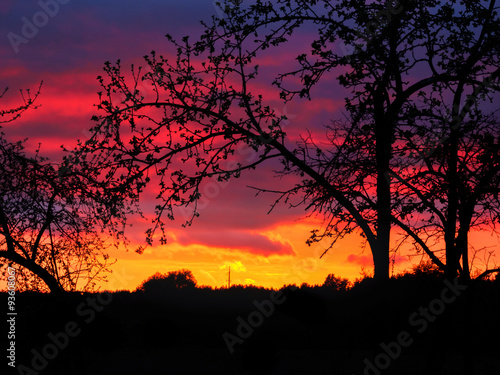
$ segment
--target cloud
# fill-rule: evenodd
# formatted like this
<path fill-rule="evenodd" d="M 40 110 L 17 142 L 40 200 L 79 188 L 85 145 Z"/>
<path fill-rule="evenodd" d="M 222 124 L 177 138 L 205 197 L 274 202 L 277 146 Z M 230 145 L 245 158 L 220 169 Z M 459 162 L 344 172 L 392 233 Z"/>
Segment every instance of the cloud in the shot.
<path fill-rule="evenodd" d="M 230 267 L 231 267 L 234 272 L 244 272 L 246 271 L 246 267 L 239 261 L 231 262 L 225 261 L 223 265 L 218 268 L 220 269 L 224 269 Z"/>
<path fill-rule="evenodd" d="M 214 3 L 191 0 L 180 2 L 151 1 L 146 3 L 125 0 L 119 3 L 90 0 L 84 3 L 72 1 L 61 6 L 57 14 L 26 44 L 21 45 L 19 54 L 15 54 L 6 37 L 0 47 L 0 56 L 4 62 L 0 76 L 12 90 L 9 96 L 17 103 L 20 98 L 15 93 L 17 89 L 30 87 L 34 89 L 40 81 L 44 81 L 41 94 L 37 102 L 41 107 L 36 110 L 26 112 L 23 117 L 9 128 L 7 136 L 14 141 L 28 136 L 27 149 L 32 151 L 42 142 L 41 153 L 56 162 L 61 158 L 60 144 L 70 149 L 76 144 L 76 138 L 84 139 L 88 138 L 88 129 L 92 126 L 91 115 L 99 112 L 93 105 L 97 103 L 97 92 L 101 90 L 95 76 L 103 74 L 102 68 L 105 60 L 114 62 L 120 57 L 124 74 L 129 74 L 130 63 L 145 66 L 142 56 L 153 49 L 166 56 L 176 53 L 163 35 L 170 33 L 177 37 L 187 34 L 196 35 L 202 28 L 198 20 L 208 20 L 217 13 Z M 222 186 L 208 181 L 201 186 L 202 199 L 198 202 L 201 216 L 195 220 L 194 226 L 208 230 L 262 230 L 284 221 L 288 222 L 302 217 L 304 205 L 292 211 L 286 204 L 279 204 L 271 214 L 266 215 L 278 195 L 262 194 L 255 198 L 256 190 L 248 189 L 248 185 L 272 189 L 293 187 L 298 180 L 295 176 L 286 176 L 278 181 L 273 170 L 282 168 L 276 161 L 265 162 L 257 171 L 250 171 Z M 305 123 L 310 128 L 322 129 L 317 113 L 329 112 L 338 106 L 333 100 L 319 98 L 313 103 L 283 104 L 278 98 L 279 90 L 269 85 L 275 73 L 295 66 L 296 51 L 287 44 L 277 50 L 271 49 L 259 56 L 260 76 L 252 85 L 252 92 L 264 95 L 266 102 L 280 114 L 290 114 L 290 121 L 283 126 L 292 140 Z M 10 31 L 20 32 L 22 26 L 21 17 L 30 17 L 41 9 L 37 3 L 11 2 L 7 13 L 8 23 L 0 24 L 0 31 L 5 35 Z M 270 253 L 281 247 L 280 242 L 257 237 L 253 238 Z M 254 161 L 255 153 L 248 148 L 233 157 Z M 294 38 L 296 43 L 309 47 L 311 34 Z M 176 216 L 180 219 L 172 226 L 177 229 L 189 216 L 190 212 L 185 211 Z M 157 203 L 150 200 L 152 208 Z M 289 251 L 285 248 L 277 252 Z"/>
<path fill-rule="evenodd" d="M 274 255 L 290 255 L 295 254 L 290 244 L 272 240 L 262 234 L 243 231 L 239 231 L 222 229 L 215 231 L 199 230 L 195 232 L 191 231 L 180 231 L 177 238 L 178 243 L 185 246 L 193 244 L 198 244 L 211 247 L 222 248 L 245 251 L 257 255 L 267 256 Z"/>
<path fill-rule="evenodd" d="M 214 278 L 210 272 L 203 270 L 201 270 L 197 271 L 203 274 L 209 278 L 214 284 L 217 284 L 217 280 Z"/>
<path fill-rule="evenodd" d="M 408 257 L 403 256 L 396 254 L 395 256 L 391 256 L 390 260 L 391 264 L 394 260 L 394 264 L 397 265 L 404 263 L 409 262 L 409 261 Z"/>
<path fill-rule="evenodd" d="M 347 258 L 347 262 L 352 263 L 354 263 L 360 265 L 364 267 L 371 266 L 373 266 L 373 258 L 370 256 L 365 255 L 361 255 L 349 254 Z"/>
<path fill-rule="evenodd" d="M 349 254 L 347 258 L 347 262 L 357 264 L 362 266 L 365 267 L 373 266 L 373 259 L 371 255 L 370 256 L 366 255 L 361 255 Z M 395 256 L 391 256 L 390 261 L 392 265 L 392 263 L 394 259 L 394 264 L 397 265 L 408 262 L 408 258 L 397 254 Z"/>

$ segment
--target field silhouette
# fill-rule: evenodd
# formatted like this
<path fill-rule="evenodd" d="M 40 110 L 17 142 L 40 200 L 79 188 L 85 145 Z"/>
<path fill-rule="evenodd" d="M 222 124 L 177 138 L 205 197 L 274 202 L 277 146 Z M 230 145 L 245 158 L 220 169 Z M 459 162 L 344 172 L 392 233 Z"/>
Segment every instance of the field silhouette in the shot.
<path fill-rule="evenodd" d="M 500 367 L 498 352 L 500 329 L 500 283 L 496 281 L 477 281 L 461 289 L 449 289 L 447 285 L 462 285 L 447 282 L 437 274 L 409 274 L 390 280 L 382 289 L 368 277 L 345 290 L 336 290 L 329 282 L 322 285 L 285 286 L 280 291 L 248 286 L 214 289 L 206 287 L 170 288 L 129 292 L 70 294 L 62 296 L 26 292 L 17 294 L 16 364 L 26 366 L 20 374 L 126 374 L 149 373 L 288 374 L 494 374 Z M 410 345 L 395 345 L 403 332 Z M 71 321 L 73 330 L 67 331 L 66 327 Z M 78 333 L 73 336 L 63 332 Z"/>

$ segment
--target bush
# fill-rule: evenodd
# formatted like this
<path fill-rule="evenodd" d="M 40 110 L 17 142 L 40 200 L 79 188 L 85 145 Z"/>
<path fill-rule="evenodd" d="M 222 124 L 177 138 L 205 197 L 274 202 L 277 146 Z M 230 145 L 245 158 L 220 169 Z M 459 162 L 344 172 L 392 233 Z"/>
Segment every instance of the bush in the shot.
<path fill-rule="evenodd" d="M 158 272 L 148 278 L 139 285 L 136 290 L 137 291 L 152 293 L 160 293 L 166 291 L 184 289 L 195 289 L 197 282 L 191 271 L 183 269 L 182 270 L 174 271 L 164 274 Z"/>
<path fill-rule="evenodd" d="M 434 279 L 435 278 L 437 279 L 444 276 L 444 272 L 436 265 L 430 261 L 422 262 L 417 265 L 414 265 L 411 269 L 411 271 L 407 271 L 398 276 L 409 277 L 425 277 Z"/>
<path fill-rule="evenodd" d="M 351 282 L 346 278 L 337 277 L 332 273 L 327 276 L 322 286 L 327 289 L 339 292 L 345 292 L 351 288 Z"/>

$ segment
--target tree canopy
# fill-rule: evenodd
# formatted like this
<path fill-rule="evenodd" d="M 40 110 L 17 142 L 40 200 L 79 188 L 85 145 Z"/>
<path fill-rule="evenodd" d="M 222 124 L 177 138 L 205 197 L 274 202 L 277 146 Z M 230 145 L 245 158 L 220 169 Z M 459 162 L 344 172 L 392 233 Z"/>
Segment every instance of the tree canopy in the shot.
<path fill-rule="evenodd" d="M 138 291 L 150 293 L 162 293 L 178 289 L 191 289 L 196 287 L 197 282 L 194 276 L 190 270 L 181 269 L 183 270 L 172 271 L 164 274 L 157 272 L 142 282 L 136 289 Z"/>

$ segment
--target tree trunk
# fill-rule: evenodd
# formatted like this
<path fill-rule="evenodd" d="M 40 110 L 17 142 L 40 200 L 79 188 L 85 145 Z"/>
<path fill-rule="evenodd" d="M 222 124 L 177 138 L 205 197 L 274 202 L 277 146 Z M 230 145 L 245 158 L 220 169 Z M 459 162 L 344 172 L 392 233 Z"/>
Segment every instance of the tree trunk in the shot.
<path fill-rule="evenodd" d="M 389 255 L 388 236 L 384 236 L 382 240 L 379 237 L 376 244 L 372 249 L 373 258 L 374 266 L 374 279 L 378 281 L 385 281 L 389 279 Z"/>
<path fill-rule="evenodd" d="M 446 254 L 446 275 L 448 279 L 453 279 L 458 275 L 460 254 L 457 254 L 457 248 L 455 242 L 456 236 L 458 209 L 458 159 L 458 130 L 460 123 L 452 125 L 449 141 L 448 158 L 446 179 L 448 184 L 448 189 L 447 193 L 448 199 L 448 205 L 446 217 L 446 222 L 444 228 L 444 235 Z M 455 110 L 460 109 L 459 105 L 455 105 Z M 458 113 L 454 118 L 458 119 Z"/>
<path fill-rule="evenodd" d="M 392 133 L 390 124 L 381 113 L 376 115 L 375 128 L 376 137 L 376 156 L 377 188 L 376 187 L 377 201 L 376 205 L 377 213 L 377 236 L 376 245 L 373 250 L 374 270 L 374 279 L 378 281 L 389 280 L 389 261 L 390 239 L 391 217 L 391 198 L 389 170 L 390 164 L 392 141 Z"/>
<path fill-rule="evenodd" d="M 468 281 L 470 280 L 470 271 L 468 261 L 469 263 L 468 252 L 468 232 L 465 232 L 464 236 L 458 236 L 457 239 L 457 251 L 459 255 L 462 259 L 462 271 L 460 275 L 460 276 L 463 280 Z"/>
<path fill-rule="evenodd" d="M 470 274 L 468 252 L 468 235 L 470 228 L 471 223 L 474 210 L 474 205 L 462 202 L 459 211 L 459 219 L 460 227 L 458 231 L 457 240 L 456 238 L 457 255 L 462 258 L 462 267 L 461 278 L 466 281 L 466 282 L 470 280 Z"/>
<path fill-rule="evenodd" d="M 384 168 L 384 171 L 378 171 L 377 182 L 377 237 L 376 244 L 373 250 L 374 272 L 374 278 L 377 280 L 385 280 L 389 279 L 389 260 L 391 217 L 391 202 L 389 178 L 387 174 L 383 174 L 388 170 Z"/>

